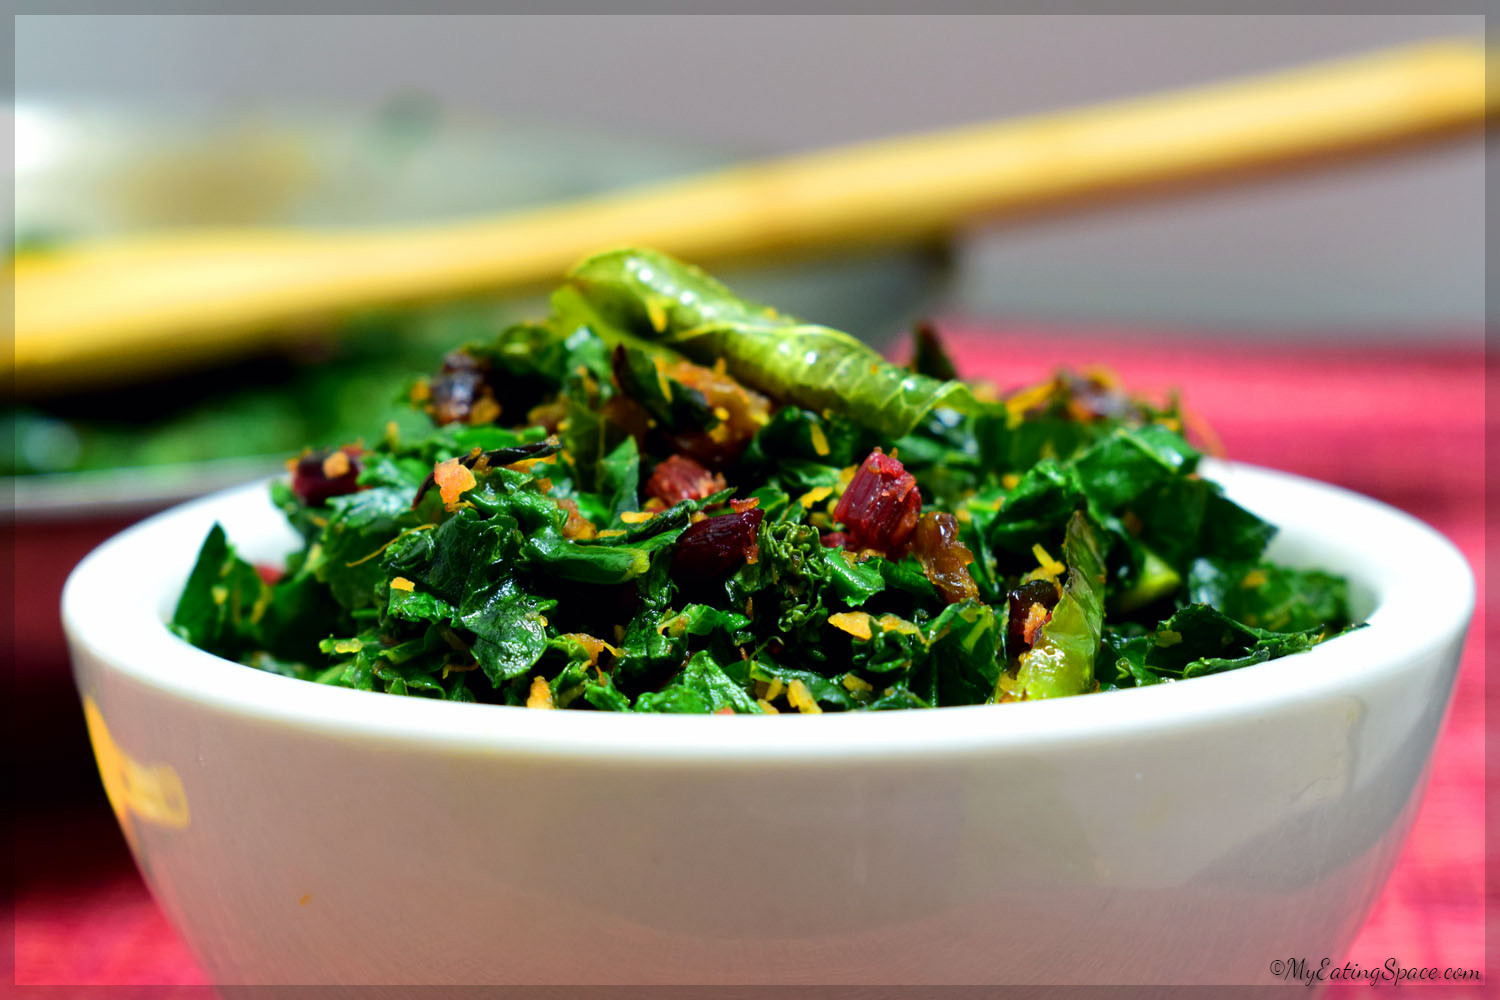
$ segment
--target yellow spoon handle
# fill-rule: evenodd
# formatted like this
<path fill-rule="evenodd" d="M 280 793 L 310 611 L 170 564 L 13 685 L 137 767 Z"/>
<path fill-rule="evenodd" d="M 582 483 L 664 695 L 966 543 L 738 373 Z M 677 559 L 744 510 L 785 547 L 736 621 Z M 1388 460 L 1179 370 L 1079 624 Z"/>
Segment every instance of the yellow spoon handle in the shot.
<path fill-rule="evenodd" d="M 900 242 L 940 234 L 976 216 L 1035 209 L 1122 189 L 1197 179 L 1322 155 L 1359 151 L 1483 123 L 1486 115 L 1485 48 L 1478 42 L 1448 39 L 1173 93 L 788 157 L 563 205 L 461 224 L 331 233 L 268 230 L 201 232 L 78 246 L 21 258 L 14 264 L 16 379 L 22 393 L 90 381 L 94 376 L 226 357 L 270 342 L 292 320 L 356 307 L 531 285 L 553 279 L 586 253 L 622 244 L 650 245 L 704 263 L 788 249 Z"/>

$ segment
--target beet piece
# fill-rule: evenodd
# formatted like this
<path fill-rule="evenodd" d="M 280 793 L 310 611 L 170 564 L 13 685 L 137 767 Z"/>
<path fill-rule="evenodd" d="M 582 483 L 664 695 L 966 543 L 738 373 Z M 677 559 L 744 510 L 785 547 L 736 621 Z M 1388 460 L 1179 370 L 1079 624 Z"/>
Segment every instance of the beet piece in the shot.
<path fill-rule="evenodd" d="M 921 497 L 914 478 L 897 459 L 876 448 L 864 461 L 843 493 L 834 511 L 834 518 L 845 525 L 849 539 L 846 547 L 857 550 L 874 549 L 891 556 L 902 554 L 916 528 L 921 506 Z"/>
<path fill-rule="evenodd" d="M 361 468 L 359 457 L 362 452 L 359 447 L 350 445 L 338 449 L 304 453 L 296 462 L 292 472 L 291 488 L 296 496 L 307 506 L 321 506 L 331 497 L 352 493 L 358 490 L 357 478 Z"/>
<path fill-rule="evenodd" d="M 674 454 L 656 466 L 644 489 L 645 494 L 659 499 L 669 506 L 686 499 L 702 499 L 725 488 L 725 481 L 722 475 L 710 471 L 694 459 L 682 454 Z"/>
<path fill-rule="evenodd" d="M 684 576 L 702 578 L 715 578 L 725 576 L 743 563 L 755 561 L 758 557 L 758 531 L 765 513 L 757 508 L 740 513 L 732 513 L 705 519 L 689 526 L 678 539 L 673 556 L 673 571 Z"/>

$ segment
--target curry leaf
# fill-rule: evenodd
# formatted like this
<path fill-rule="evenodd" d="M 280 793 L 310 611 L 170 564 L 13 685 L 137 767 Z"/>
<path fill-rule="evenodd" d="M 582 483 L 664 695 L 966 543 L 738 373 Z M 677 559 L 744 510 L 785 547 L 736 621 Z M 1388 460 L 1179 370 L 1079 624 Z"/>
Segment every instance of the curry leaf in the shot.
<path fill-rule="evenodd" d="M 963 410 L 975 406 L 971 392 L 961 381 L 941 381 L 900 369 L 847 333 L 801 321 L 740 298 L 701 270 L 659 253 L 626 248 L 587 258 L 567 275 L 568 285 L 607 326 L 597 331 L 608 339 L 610 329 L 640 341 L 659 343 L 705 365 L 722 358 L 732 376 L 769 395 L 813 410 L 835 410 L 892 437 L 905 434 L 936 406 Z"/>

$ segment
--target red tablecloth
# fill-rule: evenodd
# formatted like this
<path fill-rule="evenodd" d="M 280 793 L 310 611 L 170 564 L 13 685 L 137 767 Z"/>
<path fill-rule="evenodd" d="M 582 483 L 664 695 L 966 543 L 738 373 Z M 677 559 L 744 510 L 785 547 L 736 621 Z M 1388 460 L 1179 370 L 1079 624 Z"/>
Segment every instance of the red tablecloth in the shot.
<path fill-rule="evenodd" d="M 1481 611 L 1469 636 L 1451 716 L 1440 738 L 1424 803 L 1391 880 L 1346 958 L 1370 968 L 1394 957 L 1404 966 L 1484 968 L 1484 652 L 1487 603 L 1484 576 L 1484 358 L 1479 349 L 1426 349 L 1405 345 L 1327 346 L 1318 339 L 1259 343 L 1191 335 L 1167 337 L 1138 330 L 999 329 L 955 322 L 943 326 L 965 375 L 990 379 L 1006 387 L 1043 377 L 1060 364 L 1104 364 L 1141 392 L 1182 388 L 1186 405 L 1216 430 L 1231 457 L 1340 484 L 1397 505 L 1431 523 L 1456 543 L 1475 570 Z M 130 863 L 102 798 L 91 788 L 85 797 L 32 804 L 18 821 L 15 944 L 15 984 L 201 984 L 204 975 L 160 914 Z"/>

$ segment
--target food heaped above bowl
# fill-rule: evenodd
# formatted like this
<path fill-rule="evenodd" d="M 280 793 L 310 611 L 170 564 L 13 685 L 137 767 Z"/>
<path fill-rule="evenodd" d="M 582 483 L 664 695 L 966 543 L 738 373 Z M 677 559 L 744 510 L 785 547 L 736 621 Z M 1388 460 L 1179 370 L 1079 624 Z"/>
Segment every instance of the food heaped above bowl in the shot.
<path fill-rule="evenodd" d="M 272 495 L 306 543 L 280 570 L 243 562 L 218 526 L 209 535 L 177 607 L 172 628 L 202 649 L 289 677 L 388 693 L 546 708 L 738 714 L 934 707 L 1047 698 L 1178 681 L 1304 651 L 1349 626 L 1344 579 L 1263 560 L 1274 529 L 1196 473 L 1200 452 L 1183 437 L 1181 410 L 1129 397 L 1104 374 L 1068 375 L 1005 396 L 959 381 L 931 330 L 919 330 L 912 364 L 896 367 L 848 335 L 742 300 L 701 271 L 659 253 L 623 249 L 589 258 L 568 274 L 545 320 L 512 326 L 451 353 L 434 376 L 414 381 L 409 399 L 432 417 L 433 431 L 300 456 Z"/>

